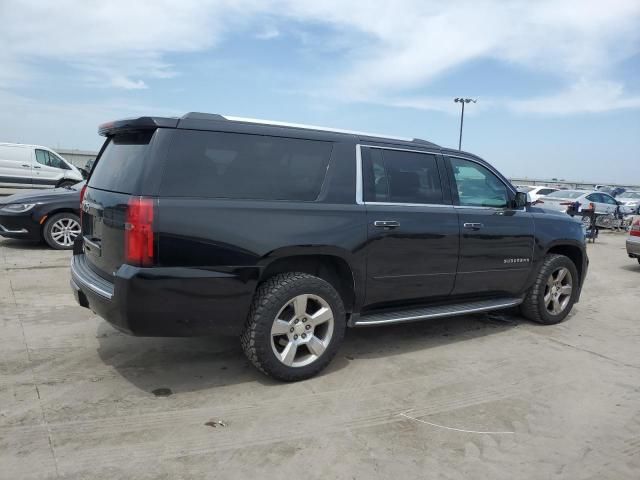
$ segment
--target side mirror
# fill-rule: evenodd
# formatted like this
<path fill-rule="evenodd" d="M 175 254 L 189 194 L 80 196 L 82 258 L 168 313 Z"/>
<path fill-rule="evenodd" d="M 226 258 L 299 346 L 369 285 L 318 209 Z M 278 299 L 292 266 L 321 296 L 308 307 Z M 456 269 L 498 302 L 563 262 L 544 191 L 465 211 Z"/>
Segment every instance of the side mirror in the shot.
<path fill-rule="evenodd" d="M 528 201 L 528 194 L 524 192 L 516 192 L 515 199 L 514 197 L 513 204 L 514 208 L 519 209 L 526 207 L 526 206 L 529 202 Z"/>

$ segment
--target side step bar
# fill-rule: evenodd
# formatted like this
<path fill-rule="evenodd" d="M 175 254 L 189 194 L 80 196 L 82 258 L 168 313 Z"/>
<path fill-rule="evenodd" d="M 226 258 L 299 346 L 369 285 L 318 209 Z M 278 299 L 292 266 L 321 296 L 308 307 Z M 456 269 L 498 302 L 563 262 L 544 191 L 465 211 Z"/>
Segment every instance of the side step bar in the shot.
<path fill-rule="evenodd" d="M 352 326 L 359 327 L 390 324 L 461 315 L 508 308 L 522 304 L 523 297 L 503 297 L 497 299 L 474 301 L 456 304 L 433 306 L 397 311 L 390 311 L 379 313 L 366 314 L 358 317 L 352 320 Z"/>

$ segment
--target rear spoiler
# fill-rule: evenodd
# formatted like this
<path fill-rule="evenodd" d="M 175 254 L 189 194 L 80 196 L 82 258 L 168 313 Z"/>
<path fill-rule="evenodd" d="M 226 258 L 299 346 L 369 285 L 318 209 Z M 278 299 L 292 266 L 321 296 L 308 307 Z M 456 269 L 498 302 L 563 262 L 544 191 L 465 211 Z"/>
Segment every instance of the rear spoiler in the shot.
<path fill-rule="evenodd" d="M 98 129 L 99 136 L 110 136 L 129 131 L 150 130 L 154 130 L 158 128 L 176 128 L 180 119 L 176 118 L 159 117 L 140 117 L 136 118 L 130 118 L 101 124 Z"/>

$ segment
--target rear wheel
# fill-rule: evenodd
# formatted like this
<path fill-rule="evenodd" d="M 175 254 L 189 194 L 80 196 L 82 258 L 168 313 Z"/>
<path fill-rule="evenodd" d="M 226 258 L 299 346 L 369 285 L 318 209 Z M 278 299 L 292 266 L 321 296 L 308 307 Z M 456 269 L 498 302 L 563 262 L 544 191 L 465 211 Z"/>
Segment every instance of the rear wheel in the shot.
<path fill-rule="evenodd" d="M 563 255 L 551 254 L 546 257 L 533 285 L 521 306 L 521 312 L 527 319 L 543 324 L 553 324 L 561 322 L 570 312 L 576 300 L 579 288 L 579 278 L 575 264 L 567 257 Z"/>
<path fill-rule="evenodd" d="M 81 231 L 79 216 L 69 212 L 63 212 L 51 216 L 46 222 L 44 226 L 43 235 L 45 242 L 52 248 L 62 250 L 73 248 L 74 243 Z"/>
<path fill-rule="evenodd" d="M 274 276 L 258 287 L 245 328 L 241 337 L 242 345 L 246 355 L 253 364 L 265 374 L 284 381 L 294 381 L 309 378 L 315 375 L 328 365 L 336 353 L 343 339 L 346 325 L 344 306 L 340 297 L 334 288 L 326 281 L 305 273 L 287 273 Z"/>

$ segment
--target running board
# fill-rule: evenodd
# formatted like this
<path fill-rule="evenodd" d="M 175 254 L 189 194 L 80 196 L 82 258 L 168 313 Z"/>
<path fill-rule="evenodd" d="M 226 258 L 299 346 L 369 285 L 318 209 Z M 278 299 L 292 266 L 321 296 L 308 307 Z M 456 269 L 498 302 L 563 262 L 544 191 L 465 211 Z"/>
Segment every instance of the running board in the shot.
<path fill-rule="evenodd" d="M 461 315 L 508 308 L 522 304 L 523 297 L 503 297 L 497 299 L 474 301 L 456 304 L 424 307 L 420 308 L 405 310 L 366 314 L 352 320 L 352 325 L 356 327 L 370 326 L 390 324 Z"/>

